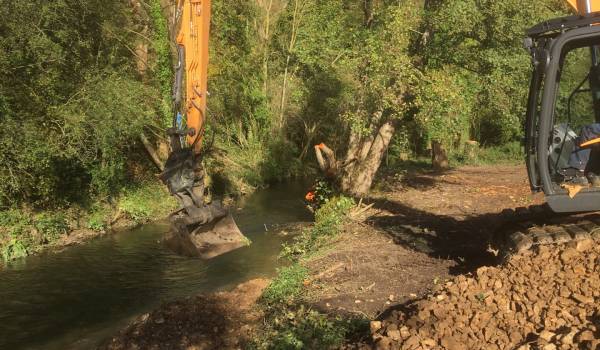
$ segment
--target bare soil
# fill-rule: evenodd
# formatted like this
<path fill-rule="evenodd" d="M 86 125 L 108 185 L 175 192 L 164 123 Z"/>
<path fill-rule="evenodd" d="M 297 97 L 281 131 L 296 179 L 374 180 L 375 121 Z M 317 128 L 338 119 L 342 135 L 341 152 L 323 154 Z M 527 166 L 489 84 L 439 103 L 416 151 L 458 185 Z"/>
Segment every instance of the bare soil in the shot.
<path fill-rule="evenodd" d="M 503 209 L 527 206 L 540 202 L 540 198 L 531 196 L 523 166 L 503 166 L 465 167 L 438 174 L 431 172 L 414 172 L 399 176 L 389 176 L 383 180 L 384 189 L 363 201 L 363 206 L 372 205 L 369 209 L 352 218 L 340 239 L 324 254 L 311 260 L 308 264 L 314 277 L 309 281 L 315 306 L 322 311 L 333 313 L 352 314 L 374 318 L 393 307 L 420 298 L 455 275 L 467 273 L 483 265 L 494 265 L 497 258 L 487 251 L 491 233 L 502 222 L 499 214 Z"/>
<path fill-rule="evenodd" d="M 493 255 L 485 253 L 491 233 L 503 223 L 499 213 L 504 209 L 539 204 L 542 198 L 530 195 L 524 171 L 519 165 L 501 167 L 461 168 L 437 177 L 430 174 L 410 174 L 388 184 L 388 190 L 375 197 L 374 209 L 365 215 L 364 221 L 378 232 L 382 231 L 416 258 L 407 279 L 415 278 L 421 282 L 407 281 L 399 289 L 393 279 L 404 279 L 403 269 L 381 270 L 377 276 L 359 272 L 363 279 L 390 280 L 388 284 L 379 285 L 391 294 L 400 294 L 417 286 L 412 295 L 417 298 L 407 298 L 396 305 L 385 309 L 371 321 L 371 336 L 361 343 L 345 345 L 349 349 L 519 349 L 583 349 L 600 350 L 600 243 L 591 240 L 575 242 L 560 246 L 541 246 L 515 256 L 500 265 Z M 444 276 L 457 275 L 444 282 L 431 283 L 432 264 L 425 264 L 418 252 L 433 258 L 447 256 L 451 263 Z M 383 263 L 383 257 L 397 254 L 397 248 L 391 248 L 386 252 L 372 253 Z M 437 271 L 444 267 L 441 259 Z M 346 300 L 344 305 L 351 305 L 352 300 Z"/>
<path fill-rule="evenodd" d="M 240 285 L 231 291 L 205 295 L 200 295 L 166 304 L 151 313 L 140 316 L 125 329 L 118 334 L 102 349 L 109 350 L 132 350 L 136 349 L 161 350 L 171 350 L 238 349 L 253 332 L 254 328 L 262 315 L 254 307 L 263 290 L 270 283 L 266 279 L 255 279 Z"/>

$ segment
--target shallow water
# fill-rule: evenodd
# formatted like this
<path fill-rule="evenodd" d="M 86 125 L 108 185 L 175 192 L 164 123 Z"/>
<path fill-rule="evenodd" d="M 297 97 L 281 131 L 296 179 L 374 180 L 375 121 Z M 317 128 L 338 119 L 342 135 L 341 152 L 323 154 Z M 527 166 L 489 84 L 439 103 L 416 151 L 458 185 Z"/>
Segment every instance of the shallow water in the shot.
<path fill-rule="evenodd" d="M 304 185 L 281 185 L 257 193 L 238 203 L 241 209 L 233 213 L 241 230 L 253 241 L 252 245 L 208 261 L 180 257 L 168 250 L 160 241 L 168 229 L 167 223 L 151 224 L 131 231 L 96 239 L 83 245 L 68 248 L 60 253 L 50 253 L 29 258 L 11 265 L 0 272 L 0 349 L 91 349 L 107 339 L 131 320 L 134 316 L 151 310 L 163 302 L 203 292 L 210 292 L 232 286 L 252 278 L 273 276 L 278 265 L 277 259 L 283 239 L 266 231 L 271 225 L 310 220 L 310 215 L 301 202 Z"/>

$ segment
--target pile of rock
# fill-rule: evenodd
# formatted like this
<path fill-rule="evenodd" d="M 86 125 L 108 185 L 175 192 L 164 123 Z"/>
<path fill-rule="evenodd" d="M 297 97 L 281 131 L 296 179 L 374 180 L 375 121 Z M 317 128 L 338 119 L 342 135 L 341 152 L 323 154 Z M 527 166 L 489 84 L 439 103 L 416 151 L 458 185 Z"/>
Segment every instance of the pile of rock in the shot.
<path fill-rule="evenodd" d="M 460 276 L 438 288 L 434 294 L 414 304 L 408 312 L 395 311 L 383 320 L 370 323 L 375 349 L 541 349 L 585 349 L 600 350 L 600 244 L 589 239 L 561 247 L 542 246 L 514 257 L 501 267 L 481 267 L 474 276 Z"/>

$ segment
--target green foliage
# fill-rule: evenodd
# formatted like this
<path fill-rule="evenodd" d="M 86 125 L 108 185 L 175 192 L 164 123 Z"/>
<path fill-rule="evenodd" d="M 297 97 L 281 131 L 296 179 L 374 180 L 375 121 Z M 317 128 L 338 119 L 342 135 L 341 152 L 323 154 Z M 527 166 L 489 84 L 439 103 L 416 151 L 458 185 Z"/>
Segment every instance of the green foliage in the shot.
<path fill-rule="evenodd" d="M 60 235 L 68 233 L 70 228 L 64 214 L 60 213 L 41 213 L 43 214 L 36 215 L 34 219 L 34 226 L 37 231 L 44 237 L 44 239 L 49 241 L 56 240 Z"/>
<path fill-rule="evenodd" d="M 350 210 L 355 204 L 353 198 L 343 197 L 335 197 L 329 200 L 316 211 L 315 218 L 315 225 L 310 229 L 306 229 L 298 236 L 294 240 L 291 244 L 284 244 L 281 256 L 291 259 L 297 259 L 302 256 L 312 253 L 320 249 L 327 240 L 338 234 L 344 219 Z"/>
<path fill-rule="evenodd" d="M 424 134 L 424 140 L 428 145 L 434 140 L 442 143 L 447 147 L 452 147 L 460 144 L 469 139 L 473 112 L 471 103 L 474 94 L 469 89 L 473 82 L 471 77 L 465 74 L 459 76 L 449 68 L 438 70 L 427 72 L 426 79 L 416 88 L 415 106 L 418 111 L 415 116 L 418 126 Z"/>
<path fill-rule="evenodd" d="M 245 138 L 258 137 L 261 141 L 265 140 L 270 127 L 271 118 L 266 94 L 262 87 L 264 83 L 261 68 L 256 29 L 252 25 L 252 19 L 257 19 L 258 11 L 254 2 L 245 1 L 213 2 L 213 27 L 219 29 L 212 32 L 211 43 L 211 65 L 209 75 L 209 87 L 211 94 L 209 101 L 209 108 L 212 115 L 219 118 L 219 122 L 229 127 L 222 130 L 225 141 L 239 142 L 242 146 Z M 251 134 L 258 132 L 262 134 Z"/>
<path fill-rule="evenodd" d="M 297 263 L 287 267 L 278 270 L 278 275 L 276 279 L 272 281 L 262 294 L 261 299 L 266 305 L 287 304 L 293 301 L 302 292 L 303 282 L 307 277 L 309 271 L 304 267 Z"/>
<path fill-rule="evenodd" d="M 0 9 L 1 22 L 0 55 L 0 161 L 4 165 L 0 170 L 0 204 L 4 207 L 26 203 L 42 207 L 60 207 L 75 202 L 85 203 L 90 197 L 111 195 L 127 181 L 127 163 L 131 161 L 140 130 L 158 124 L 155 111 L 160 108 L 160 93 L 154 85 L 142 83 L 136 68 L 136 59 L 131 48 L 138 39 L 130 5 L 121 1 L 69 1 L 63 0 L 47 1 L 36 0 L 25 2 L 4 1 Z"/>
<path fill-rule="evenodd" d="M 525 110 L 530 70 L 530 60 L 526 51 L 522 49 L 522 40 L 525 30 L 541 21 L 567 14 L 566 2 L 554 0 L 538 0 L 524 3 L 518 0 L 501 1 L 485 0 L 461 0 L 448 2 L 438 1 L 431 2 L 426 12 L 424 27 L 428 34 L 424 57 L 428 69 L 443 69 L 452 77 L 469 75 L 469 84 L 456 86 L 455 97 L 460 99 L 459 103 L 473 112 L 470 118 L 472 127 L 471 136 L 484 144 L 501 144 L 518 139 L 522 134 L 521 123 Z M 444 79 L 438 79 L 434 85 L 445 84 Z M 444 87 L 438 87 L 438 91 L 442 91 Z"/>
<path fill-rule="evenodd" d="M 0 254 L 3 261 L 9 261 L 23 257 L 27 255 L 27 240 L 22 240 L 24 235 L 28 234 L 31 223 L 31 217 L 24 215 L 21 211 L 15 210 L 0 211 Z"/>
<path fill-rule="evenodd" d="M 314 203 L 317 209 L 325 204 L 333 197 L 335 193 L 335 189 L 333 187 L 330 182 L 324 179 L 320 179 L 316 181 L 314 193 Z"/>
<path fill-rule="evenodd" d="M 151 123 L 153 119 L 154 109 L 148 103 L 147 96 L 152 93 L 150 89 L 135 80 L 122 78 L 116 72 L 108 75 L 97 77 L 85 82 L 78 96 L 73 98 L 68 104 L 57 109 L 56 113 L 62 121 L 62 127 L 65 133 L 60 141 L 70 146 L 60 153 L 63 159 L 75 159 L 83 169 L 76 169 L 90 175 L 90 187 L 92 193 L 103 194 L 114 194 L 127 183 L 126 166 L 134 145 L 143 129 Z"/>
<path fill-rule="evenodd" d="M 162 123 L 164 127 L 171 127 L 173 114 L 172 107 L 172 90 L 173 78 L 172 59 L 170 47 L 170 41 L 167 21 L 162 9 L 160 0 L 149 0 L 150 10 L 150 16 L 152 20 L 154 32 L 152 46 L 156 55 L 154 71 L 154 76 L 161 93 L 162 99 L 160 102 L 160 109 L 162 116 Z"/>
<path fill-rule="evenodd" d="M 10 261 L 24 257 L 31 253 L 36 251 L 41 244 L 49 244 L 70 230 L 66 215 L 60 212 L 47 212 L 34 215 L 26 211 L 14 209 L 0 212 L 0 252 L 4 261 Z"/>
<path fill-rule="evenodd" d="M 289 311 L 286 315 L 287 320 L 282 326 L 275 329 L 273 337 L 268 347 L 270 349 L 279 349 L 283 350 L 292 349 L 329 349 L 341 346 L 347 335 L 357 331 L 358 322 L 352 319 L 345 320 L 340 317 L 333 318 L 302 306 L 294 311 Z"/>
<path fill-rule="evenodd" d="M 368 334 L 368 323 L 360 319 L 332 317 L 303 306 L 307 296 L 304 284 L 308 276 L 308 271 L 301 263 L 324 246 L 320 245 L 338 234 L 345 216 L 354 205 L 353 200 L 345 197 L 334 197 L 326 202 L 317 212 L 314 228 L 304 232 L 298 237 L 293 245 L 286 248 L 295 260 L 291 265 L 278 271 L 278 275 L 265 290 L 261 298 L 261 303 L 267 313 L 267 323 L 261 335 L 251 343 L 251 348 L 266 349 L 326 349 L 339 347 L 349 334 Z"/>
<path fill-rule="evenodd" d="M 101 232 L 105 231 L 108 225 L 109 215 L 110 211 L 108 207 L 100 205 L 95 205 L 92 209 L 87 218 L 87 222 L 86 227 L 89 229 L 96 231 Z"/>
<path fill-rule="evenodd" d="M 27 247 L 20 241 L 15 237 L 11 237 L 9 241 L 5 244 L 3 244 L 0 250 L 0 255 L 2 256 L 2 260 L 6 262 L 22 258 L 28 255 Z"/>
<path fill-rule="evenodd" d="M 335 197 L 327 201 L 315 214 L 315 228 L 328 234 L 333 234 L 340 226 L 343 220 L 349 211 L 355 204 L 354 200 L 344 196 Z"/>
<path fill-rule="evenodd" d="M 487 147 L 478 150 L 474 158 L 470 159 L 466 157 L 464 153 L 451 153 L 451 162 L 454 165 L 486 165 L 509 164 L 522 164 L 524 161 L 524 153 L 522 143 L 515 141 L 500 145 Z"/>
<path fill-rule="evenodd" d="M 167 216 L 172 210 L 176 208 L 177 204 L 174 198 L 169 195 L 165 187 L 160 182 L 152 182 L 139 185 L 129 189 L 125 189 L 121 197 L 118 202 L 118 209 L 123 213 L 136 222 L 142 223 L 155 218 L 162 218 Z"/>

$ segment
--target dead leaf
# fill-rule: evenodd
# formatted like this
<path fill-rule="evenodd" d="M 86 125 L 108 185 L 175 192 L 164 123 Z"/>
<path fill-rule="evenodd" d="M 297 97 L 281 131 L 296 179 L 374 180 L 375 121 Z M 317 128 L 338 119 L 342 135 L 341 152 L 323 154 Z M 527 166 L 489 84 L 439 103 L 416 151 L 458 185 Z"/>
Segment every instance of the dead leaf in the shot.
<path fill-rule="evenodd" d="M 567 189 L 569 196 L 572 200 L 584 187 L 583 186 L 575 184 L 568 184 L 564 183 L 566 184 L 562 184 L 561 187 Z"/>

